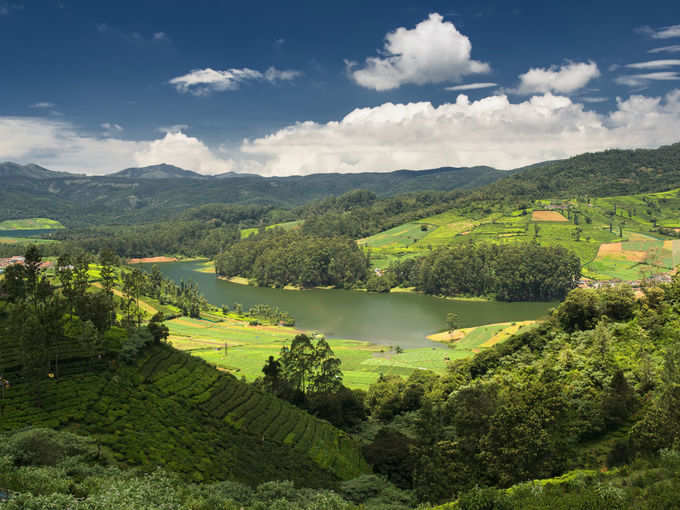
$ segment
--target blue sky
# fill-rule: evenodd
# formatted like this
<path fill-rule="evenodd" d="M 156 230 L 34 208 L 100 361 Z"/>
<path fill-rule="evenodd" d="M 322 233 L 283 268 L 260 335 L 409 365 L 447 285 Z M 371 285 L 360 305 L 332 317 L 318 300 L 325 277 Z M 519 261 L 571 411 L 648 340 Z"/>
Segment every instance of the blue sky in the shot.
<path fill-rule="evenodd" d="M 97 2 L 0 0 L 0 160 L 35 162 L 54 169 L 101 174 L 125 167 L 166 162 L 208 174 L 232 170 L 274 175 L 392 170 L 485 164 L 505 168 L 612 147 L 649 147 L 680 141 L 680 7 L 674 2 L 432 2 L 216 2 Z"/>

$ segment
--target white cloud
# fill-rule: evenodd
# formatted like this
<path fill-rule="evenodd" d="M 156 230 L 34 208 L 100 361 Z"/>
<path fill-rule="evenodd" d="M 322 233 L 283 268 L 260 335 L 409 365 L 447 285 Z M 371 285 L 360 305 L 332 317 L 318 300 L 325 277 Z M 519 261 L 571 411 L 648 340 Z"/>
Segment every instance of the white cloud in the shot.
<path fill-rule="evenodd" d="M 340 120 L 321 124 L 309 121 L 291 125 L 265 137 L 244 141 L 241 151 L 264 162 L 260 172 L 267 175 L 307 174 L 319 172 L 334 172 L 389 171 L 402 168 L 423 169 L 450 166 L 488 165 L 507 169 L 546 160 L 559 159 L 586 152 L 615 148 L 651 147 L 676 142 L 680 128 L 680 90 L 675 90 L 663 98 L 632 96 L 626 100 L 618 100 L 616 111 L 605 115 L 592 111 L 566 97 L 546 93 L 519 103 L 511 103 L 506 96 L 491 96 L 472 102 L 464 95 L 459 95 L 455 103 L 443 104 L 437 107 L 428 102 L 401 104 L 386 103 L 377 107 L 356 109 Z"/>
<path fill-rule="evenodd" d="M 483 82 L 481 83 L 474 83 L 459 85 L 455 86 L 445 87 L 445 90 L 450 91 L 458 91 L 473 90 L 493 87 L 497 86 L 497 83 L 489 82 Z"/>
<path fill-rule="evenodd" d="M 31 105 L 30 106 L 31 108 L 36 109 L 50 109 L 55 107 L 55 104 L 50 102 L 38 102 Z"/>
<path fill-rule="evenodd" d="M 165 41 L 169 40 L 169 39 L 168 35 L 164 32 L 160 31 L 162 32 L 157 32 L 153 34 L 152 39 L 155 41 Z"/>
<path fill-rule="evenodd" d="M 615 82 L 621 85 L 624 85 L 632 87 L 643 87 L 648 85 L 652 81 L 671 81 L 680 80 L 680 75 L 678 72 L 665 71 L 661 72 L 657 72 L 640 74 L 622 76 L 615 78 Z"/>
<path fill-rule="evenodd" d="M 108 135 L 121 134 L 124 129 L 120 124 L 114 123 L 105 122 L 105 123 L 100 124 L 100 126 L 105 132 Z"/>
<path fill-rule="evenodd" d="M 585 97 L 580 97 L 579 100 L 584 102 L 587 103 L 600 103 L 605 102 L 609 100 L 610 99 L 606 97 L 596 96 L 583 96 Z"/>
<path fill-rule="evenodd" d="M 663 60 L 658 60 L 628 64 L 624 67 L 635 69 L 659 69 L 676 66 L 680 65 L 680 59 L 661 59 Z"/>
<path fill-rule="evenodd" d="M 243 82 L 264 80 L 272 83 L 278 81 L 286 81 L 293 80 L 302 74 L 298 71 L 292 70 L 279 70 L 274 67 L 270 67 L 263 73 L 259 71 L 247 68 L 238 69 L 234 68 L 221 71 L 210 68 L 193 70 L 185 75 L 173 78 L 169 81 L 179 92 L 197 95 L 207 95 L 215 91 L 237 90 Z"/>
<path fill-rule="evenodd" d="M 465 75 L 477 73 L 486 73 L 491 70 L 488 64 L 470 59 L 471 45 L 469 38 L 459 32 L 453 23 L 444 21 L 442 16 L 437 13 L 431 13 L 427 19 L 419 23 L 412 29 L 401 27 L 387 34 L 382 56 L 367 58 L 363 67 L 355 69 L 357 64 L 353 62 L 346 62 L 348 71 L 352 79 L 361 86 L 379 91 L 394 89 L 404 84 L 414 84 L 439 83 L 447 81 L 458 82 Z"/>
<path fill-rule="evenodd" d="M 642 27 L 639 31 L 648 35 L 655 39 L 664 39 L 671 38 L 680 37 L 680 25 L 671 25 L 673 26 L 668 26 L 658 29 L 654 29 L 650 27 Z"/>
<path fill-rule="evenodd" d="M 52 169 L 102 175 L 125 167 L 167 163 L 203 173 L 218 173 L 232 170 L 274 175 L 307 174 L 321 172 L 391 171 L 399 168 L 422 169 L 449 166 L 491 165 L 500 168 L 512 168 L 541 161 L 563 158 L 582 153 L 613 148 L 653 147 L 678 141 L 680 130 L 680 88 L 660 97 L 633 95 L 626 99 L 618 99 L 612 112 L 604 114 L 588 110 L 584 103 L 550 93 L 537 95 L 520 102 L 511 102 L 506 95 L 489 96 L 473 102 L 461 93 L 454 102 L 435 106 L 428 102 L 401 104 L 386 103 L 376 107 L 355 109 L 340 120 L 326 123 L 307 121 L 288 126 L 265 137 L 243 141 L 239 149 L 222 146 L 212 149 L 199 139 L 185 133 L 182 125 L 168 130 L 157 139 L 136 141 L 115 138 L 108 133 L 101 137 L 82 135 L 72 124 L 47 118 L 23 117 L 0 117 L 0 161 L 33 162 Z"/>
<path fill-rule="evenodd" d="M 163 138 L 148 143 L 134 154 L 135 160 L 139 166 L 144 166 L 163 163 L 169 163 L 187 169 L 206 174 L 220 173 L 232 170 L 234 166 L 233 160 L 217 157 L 206 145 L 197 138 L 188 136 L 180 131 L 175 132 L 167 132 Z"/>
<path fill-rule="evenodd" d="M 168 132 L 161 138 L 149 141 L 135 141 L 112 138 L 108 132 L 104 137 L 97 137 L 80 134 L 71 124 L 45 118 L 25 117 L 0 117 L 0 161 L 15 161 L 21 163 L 35 163 L 56 170 L 99 175 L 129 167 L 163 163 L 173 164 L 191 170 L 204 173 L 217 173 L 232 170 L 233 164 L 229 158 L 219 156 L 214 153 L 202 142 L 196 138 L 188 136 L 180 131 Z"/>
<path fill-rule="evenodd" d="M 649 50 L 649 53 L 656 53 L 665 52 L 669 53 L 680 52 L 680 45 L 672 45 L 668 46 L 660 47 Z"/>
<path fill-rule="evenodd" d="M 567 94 L 574 92 L 584 87 L 592 80 L 600 76 L 600 72 L 596 63 L 591 61 L 587 63 L 570 62 L 560 67 L 554 66 L 547 68 L 533 68 L 523 74 L 519 75 L 520 83 L 518 89 L 511 91 L 516 93 L 527 95 L 534 93 L 540 93 L 553 92 Z"/>

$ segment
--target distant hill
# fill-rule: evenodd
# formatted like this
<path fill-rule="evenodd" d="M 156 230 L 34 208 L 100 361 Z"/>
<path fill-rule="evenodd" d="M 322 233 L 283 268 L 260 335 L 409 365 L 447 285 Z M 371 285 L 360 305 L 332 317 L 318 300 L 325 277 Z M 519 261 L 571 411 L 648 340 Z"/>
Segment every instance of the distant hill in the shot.
<path fill-rule="evenodd" d="M 541 163 L 510 171 L 501 171 L 485 166 L 465 168 L 443 168 L 419 171 L 403 170 L 383 173 L 377 172 L 346 174 L 333 173 L 283 177 L 265 177 L 247 174 L 227 173 L 220 176 L 205 176 L 166 164 L 148 167 L 127 169 L 108 176 L 80 176 L 49 171 L 35 165 L 3 164 L 2 185 L 0 189 L 0 220 L 37 217 L 49 217 L 59 220 L 68 227 L 98 224 L 150 222 L 172 217 L 189 208 L 212 203 L 235 204 L 267 204 L 276 207 L 289 208 L 332 195 L 336 196 L 355 189 L 369 190 L 381 197 L 416 191 L 478 190 L 469 196 L 471 200 L 503 200 L 509 197 L 541 198 L 563 196 L 607 196 L 662 191 L 680 187 L 680 143 L 655 149 L 615 150 L 585 154 L 568 159 Z"/>
<path fill-rule="evenodd" d="M 567 159 L 540 163 L 519 169 L 490 187 L 499 193 L 529 194 L 535 198 L 542 196 L 609 196 L 662 191 L 680 187 L 680 142 L 656 149 L 610 150 L 594 153 L 587 153 Z"/>
<path fill-rule="evenodd" d="M 0 164 L 0 178 L 21 177 L 31 179 L 46 179 L 62 177 L 72 177 L 76 174 L 71 174 L 63 172 L 57 172 L 49 170 L 34 164 L 21 165 L 13 162 L 4 162 Z"/>
<path fill-rule="evenodd" d="M 107 175 L 106 177 L 115 177 L 135 179 L 158 179 L 185 178 L 204 179 L 208 176 L 167 164 L 159 164 L 150 166 L 129 168 Z"/>
<path fill-rule="evenodd" d="M 128 169 L 107 176 L 81 176 L 60 174 L 49 178 L 37 178 L 15 177 L 4 179 L 0 192 L 0 220 L 41 216 L 57 219 L 68 227 L 107 223 L 125 223 L 146 222 L 169 218 L 189 208 L 211 203 L 238 204 L 267 204 L 277 207 L 292 207 L 314 200 L 360 188 L 370 190 L 382 197 L 413 191 L 434 190 L 472 189 L 493 182 L 508 174 L 490 167 L 448 168 L 420 171 L 403 170 L 385 173 L 333 174 L 315 174 L 306 176 L 268 177 L 244 174 L 230 174 L 219 177 L 204 176 L 169 165 L 158 165 L 139 169 Z"/>

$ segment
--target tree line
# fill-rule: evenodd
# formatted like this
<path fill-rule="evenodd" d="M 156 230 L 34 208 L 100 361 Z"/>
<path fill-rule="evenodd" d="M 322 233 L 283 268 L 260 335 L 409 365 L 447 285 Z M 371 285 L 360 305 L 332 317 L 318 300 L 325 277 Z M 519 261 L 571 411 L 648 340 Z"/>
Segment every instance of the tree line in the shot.
<path fill-rule="evenodd" d="M 341 237 L 320 237 L 304 234 L 298 231 L 285 232 L 281 229 L 271 229 L 235 243 L 215 259 L 216 274 L 228 277 L 241 276 L 253 279 L 258 285 L 280 287 L 291 284 L 302 287 L 331 286 L 346 288 L 366 278 L 369 262 L 366 256 L 352 239 Z"/>
<path fill-rule="evenodd" d="M 423 257 L 406 259 L 390 265 L 383 276 L 372 276 L 367 283 L 369 290 L 386 291 L 393 287 L 413 287 L 428 294 L 451 296 L 461 295 L 480 296 L 495 295 L 497 299 L 505 301 L 548 301 L 562 298 L 574 287 L 581 274 L 581 265 L 577 256 L 565 248 L 558 246 L 546 247 L 533 243 L 499 245 L 481 243 L 477 244 L 465 244 L 440 248 Z"/>

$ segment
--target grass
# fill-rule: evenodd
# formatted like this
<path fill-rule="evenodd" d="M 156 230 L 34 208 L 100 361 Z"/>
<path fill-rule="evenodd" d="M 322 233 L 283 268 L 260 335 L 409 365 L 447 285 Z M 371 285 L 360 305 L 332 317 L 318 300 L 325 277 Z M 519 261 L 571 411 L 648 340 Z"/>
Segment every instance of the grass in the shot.
<path fill-rule="evenodd" d="M 291 230 L 297 227 L 301 224 L 303 220 L 297 220 L 293 221 L 274 224 L 265 227 L 267 230 L 275 228 L 282 228 L 285 230 Z M 253 227 L 249 228 L 241 229 L 240 234 L 242 240 L 258 232 L 259 227 Z"/>
<path fill-rule="evenodd" d="M 444 332 L 428 336 L 430 340 L 446 343 L 451 347 L 448 356 L 452 359 L 460 359 L 470 357 L 484 349 L 489 348 L 496 344 L 504 341 L 511 336 L 536 324 L 536 320 L 509 322 L 491 324 L 468 328 L 464 328 L 456 330 L 452 333 Z"/>
<path fill-rule="evenodd" d="M 251 326 L 245 321 L 226 316 L 220 323 L 184 317 L 167 321 L 170 332 L 169 342 L 178 349 L 190 351 L 196 356 L 251 381 L 262 375 L 261 370 L 269 356 L 278 357 L 283 346 L 290 343 L 293 337 L 301 331 L 294 328 L 278 326 Z M 337 356 L 341 359 L 345 386 L 358 389 L 367 389 L 381 374 L 408 375 L 416 370 L 425 369 L 443 373 L 446 368 L 447 350 L 427 348 L 408 349 L 399 354 L 387 346 L 352 340 L 330 339 L 329 343 Z M 226 355 L 224 349 L 227 344 Z"/>
<path fill-rule="evenodd" d="M 37 230 L 60 229 L 65 228 L 59 221 L 47 218 L 29 218 L 27 219 L 17 219 L 0 221 L 0 230 Z"/>
<path fill-rule="evenodd" d="M 471 242 L 511 243 L 535 241 L 544 246 L 561 246 L 574 252 L 582 262 L 584 275 L 598 279 L 639 280 L 650 272 L 669 271 L 680 263 L 680 246 L 664 247 L 662 241 L 673 239 L 657 232 L 654 224 L 680 229 L 680 218 L 677 213 L 680 208 L 680 188 L 666 192 L 581 200 L 537 200 L 525 210 L 502 210 L 481 217 L 454 210 L 401 225 L 357 242 L 369 249 L 373 266 L 383 268 L 396 261 L 411 257 L 422 256 L 439 247 Z M 614 242 L 624 242 L 624 251 L 657 252 L 655 259 L 648 264 L 628 260 L 624 257 L 597 256 L 601 245 Z M 572 208 L 560 212 L 547 210 L 550 205 Z M 419 231 L 419 226 L 427 225 L 427 232 Z"/>
<path fill-rule="evenodd" d="M 0 243 L 9 244 L 19 244 L 23 245 L 34 244 L 38 245 L 41 244 L 55 243 L 60 242 L 55 240 L 35 238 L 22 237 L 6 236 L 0 236 Z"/>

